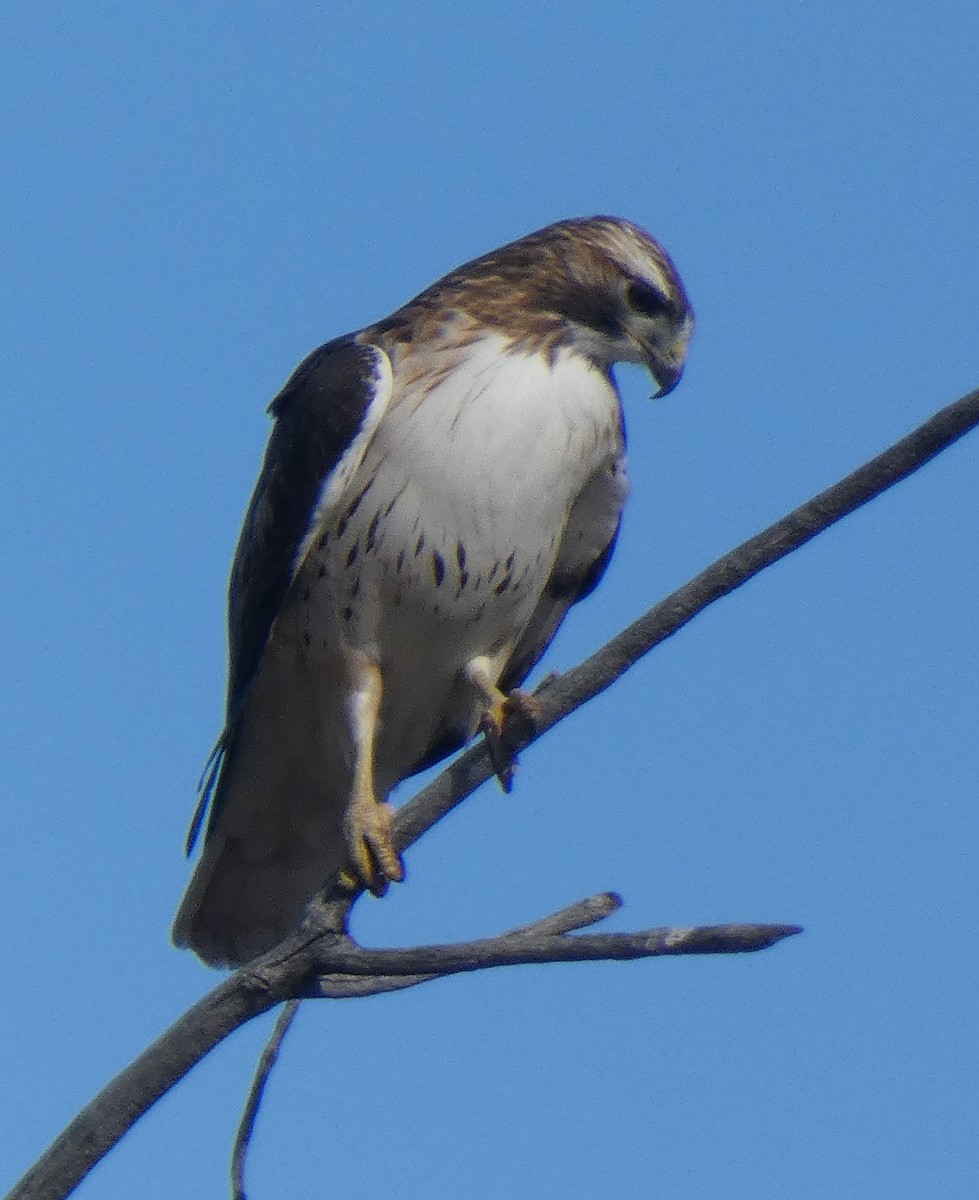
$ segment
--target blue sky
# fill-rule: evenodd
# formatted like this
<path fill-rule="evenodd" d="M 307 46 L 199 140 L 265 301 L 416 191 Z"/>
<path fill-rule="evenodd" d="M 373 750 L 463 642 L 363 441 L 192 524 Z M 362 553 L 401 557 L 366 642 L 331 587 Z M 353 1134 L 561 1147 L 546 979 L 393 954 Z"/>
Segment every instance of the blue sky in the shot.
<path fill-rule="evenodd" d="M 282 5 L 30 4 L 9 0 L 0 23 L 3 416 L 0 515 L 4 628 L 0 644 L 0 898 L 8 979 L 0 1006 L 0 1057 L 6 1077 L 0 1183 L 12 1182 L 88 1098 L 219 977 L 168 944 L 168 927 L 189 870 L 180 852 L 199 768 L 220 725 L 224 683 L 223 603 L 228 564 L 267 432 L 266 403 L 297 361 L 320 341 L 379 317 L 455 264 L 559 217 L 609 211 L 641 222 L 665 242 L 681 269 L 700 321 L 683 386 L 654 405 L 639 371 L 621 371 L 634 488 L 617 557 L 601 589 L 569 619 L 545 666 L 566 668 L 686 578 L 979 383 L 979 138 L 976 127 L 976 4 L 760 3 L 681 6 L 645 3 Z M 761 956 L 517 969 L 442 982 L 397 996 L 305 1007 L 273 1078 L 249 1163 L 254 1196 L 309 1196 L 753 1198 L 972 1196 L 976 1193 L 977 944 L 977 445 L 974 434 L 893 491 L 715 607 L 525 755 L 512 797 L 485 787 L 409 853 L 410 882 L 355 912 L 355 933 L 369 945 L 405 944 L 492 934 L 609 887 L 627 898 L 609 928 L 734 920 L 800 921 L 806 934 Z M 222 1195 L 229 1145 L 266 1023 L 235 1035 L 161 1103 L 80 1188 L 83 1198 Z"/>

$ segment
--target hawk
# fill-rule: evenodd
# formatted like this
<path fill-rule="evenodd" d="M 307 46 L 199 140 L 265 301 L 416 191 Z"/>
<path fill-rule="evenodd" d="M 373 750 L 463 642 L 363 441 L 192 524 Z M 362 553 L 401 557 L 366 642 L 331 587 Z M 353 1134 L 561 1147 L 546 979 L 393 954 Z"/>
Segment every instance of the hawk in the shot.
<path fill-rule="evenodd" d="M 237 965 L 269 949 L 299 924 L 308 901 L 335 877 L 379 895 L 405 872 L 394 842 L 388 795 L 398 782 L 458 749 L 482 727 L 496 748 L 498 773 L 507 773 L 498 733 L 510 706 L 532 711 L 527 695 L 516 690 L 542 656 L 571 606 L 593 590 L 611 557 L 627 492 L 622 411 L 611 367 L 620 360 L 646 366 L 661 397 L 679 382 L 694 318 L 683 285 L 667 253 L 648 233 L 627 220 L 602 216 L 560 221 L 455 269 L 384 320 L 317 348 L 299 365 L 269 408 L 275 423 L 234 557 L 229 590 L 230 659 L 226 718 L 191 833 L 191 844 L 210 800 L 204 847 L 174 923 L 173 939 L 213 965 Z"/>

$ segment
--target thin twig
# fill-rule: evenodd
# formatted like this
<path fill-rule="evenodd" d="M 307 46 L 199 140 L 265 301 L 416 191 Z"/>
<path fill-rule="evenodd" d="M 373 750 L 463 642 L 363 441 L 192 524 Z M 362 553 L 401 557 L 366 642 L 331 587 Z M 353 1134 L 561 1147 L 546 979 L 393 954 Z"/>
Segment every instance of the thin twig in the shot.
<path fill-rule="evenodd" d="M 271 1072 L 278 1058 L 284 1040 L 299 1010 L 300 1001 L 294 1000 L 286 1003 L 276 1021 L 271 1034 L 260 1056 L 235 1138 L 232 1153 L 231 1166 L 232 1200 L 247 1200 L 244 1183 L 244 1176 L 247 1153 L 257 1116 Z"/>

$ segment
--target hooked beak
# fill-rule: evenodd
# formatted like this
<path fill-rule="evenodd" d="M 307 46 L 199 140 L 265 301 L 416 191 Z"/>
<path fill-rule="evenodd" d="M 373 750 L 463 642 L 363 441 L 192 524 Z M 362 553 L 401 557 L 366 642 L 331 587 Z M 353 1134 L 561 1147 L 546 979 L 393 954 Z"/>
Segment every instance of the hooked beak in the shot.
<path fill-rule="evenodd" d="M 673 339 L 667 344 L 651 345 L 647 347 L 646 365 L 658 387 L 652 398 L 658 399 L 666 396 L 676 388 L 683 375 L 688 345 L 693 329 L 693 316 L 688 312 L 685 320 Z"/>
<path fill-rule="evenodd" d="M 674 390 L 682 378 L 684 368 L 682 362 L 677 365 L 672 365 L 659 361 L 651 372 L 659 389 L 653 394 L 652 399 L 663 398 Z"/>

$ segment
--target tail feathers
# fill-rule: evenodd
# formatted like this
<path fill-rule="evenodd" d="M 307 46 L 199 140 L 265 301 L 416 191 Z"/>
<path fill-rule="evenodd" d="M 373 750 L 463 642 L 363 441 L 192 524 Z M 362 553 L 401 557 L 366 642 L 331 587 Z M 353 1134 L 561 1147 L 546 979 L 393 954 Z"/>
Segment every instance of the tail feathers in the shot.
<path fill-rule="evenodd" d="M 175 919 L 172 936 L 175 944 L 193 949 L 207 964 L 236 967 L 273 947 L 300 924 L 307 902 L 336 876 L 345 857 L 341 825 L 350 779 L 342 764 L 326 756 L 310 762 L 311 755 L 283 754 L 282 741 L 273 747 L 257 738 L 234 748 L 223 763 L 214 798 L 213 815 L 200 858 Z"/>
<path fill-rule="evenodd" d="M 342 820 L 351 788 L 350 753 L 342 735 L 346 728 L 341 695 L 321 695 L 313 681 L 298 687 L 295 676 L 306 660 L 297 661 L 286 643 L 273 654 L 268 650 L 231 735 L 223 735 L 205 789 L 213 782 L 213 801 L 201 855 L 171 932 L 176 945 L 189 947 L 211 965 L 237 966 L 272 948 L 299 925 L 308 901 L 335 877 L 345 857 Z"/>
<path fill-rule="evenodd" d="M 308 901 L 331 880 L 341 866 L 340 854 L 326 855 L 298 842 L 282 845 L 258 860 L 246 852 L 254 848 L 233 839 L 217 837 L 210 839 L 185 894 L 173 926 L 172 937 L 176 946 L 192 948 L 204 962 L 214 966 L 236 967 L 269 950 L 299 925 Z"/>

